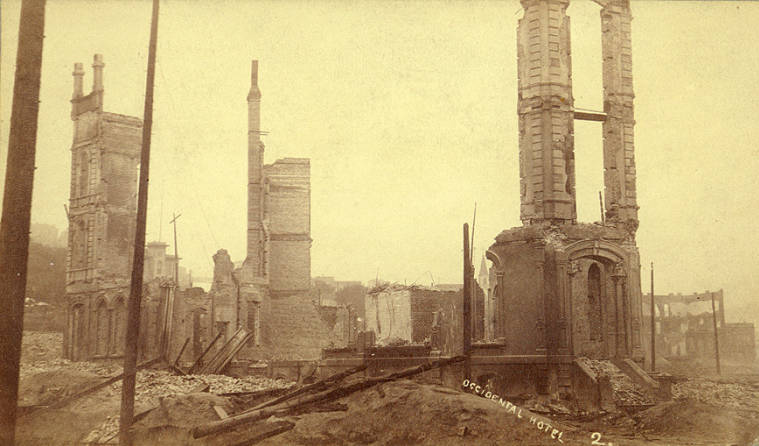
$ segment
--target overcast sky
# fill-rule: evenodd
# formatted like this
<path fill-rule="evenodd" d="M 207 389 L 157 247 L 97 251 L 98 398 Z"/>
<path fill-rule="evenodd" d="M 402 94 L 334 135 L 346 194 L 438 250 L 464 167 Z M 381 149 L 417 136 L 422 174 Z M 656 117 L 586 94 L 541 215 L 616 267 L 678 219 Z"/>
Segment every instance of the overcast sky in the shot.
<path fill-rule="evenodd" d="M 465 2 L 254 2 L 165 0 L 161 2 L 147 239 L 171 242 L 169 222 L 172 212 L 182 213 L 178 223 L 180 256 L 196 277 L 211 275 L 213 252 L 225 247 L 236 261 L 245 257 L 247 109 L 251 59 L 259 59 L 266 163 L 285 157 L 311 158 L 312 212 L 312 275 L 331 275 L 343 280 L 383 279 L 418 284 L 461 282 L 461 224 L 471 220 L 476 200 L 475 264 L 501 230 L 519 225 L 516 28 L 523 11 L 517 1 Z M 735 2 L 633 1 L 632 35 L 636 125 L 635 134 L 643 289 L 649 290 L 649 262 L 656 262 L 656 293 L 725 289 L 727 301 L 747 303 L 757 295 L 759 136 L 759 4 Z M 104 54 L 105 111 L 142 117 L 150 14 L 149 1 L 102 1 L 48 0 L 32 221 L 66 227 L 72 125 L 70 115 L 73 63 L 85 63 L 85 94 L 92 88 L 92 54 Z M 588 0 L 571 3 L 574 98 L 576 107 L 602 109 L 599 7 Z M 576 141 L 578 214 L 581 221 L 599 220 L 597 191 L 602 188 L 601 124 L 576 122 Z M 20 2 L 2 1 L 2 128 L 0 177 L 4 178 Z"/>

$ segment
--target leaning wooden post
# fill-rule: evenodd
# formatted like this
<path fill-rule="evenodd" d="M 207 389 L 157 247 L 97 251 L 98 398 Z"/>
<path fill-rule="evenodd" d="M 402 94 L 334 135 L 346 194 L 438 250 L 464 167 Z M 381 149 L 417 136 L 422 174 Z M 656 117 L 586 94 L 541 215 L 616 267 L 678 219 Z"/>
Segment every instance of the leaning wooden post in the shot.
<path fill-rule="evenodd" d="M 720 367 L 719 344 L 717 323 L 717 318 L 716 314 L 715 307 L 714 293 L 710 291 L 713 314 L 714 339 L 715 345 L 715 350 L 716 370 L 718 375 L 722 374 L 721 373 Z"/>
<path fill-rule="evenodd" d="M 650 305 L 651 313 L 651 371 L 654 372 L 656 371 L 655 364 L 655 338 L 656 334 L 655 317 L 654 282 L 654 269 L 653 262 L 651 262 L 651 301 Z"/>
<path fill-rule="evenodd" d="M 45 8 L 45 0 L 24 0 L 21 5 L 15 75 L 10 127 L 0 235 L 0 300 L 2 307 L 0 314 L 0 350 L 2 357 L 0 364 L 0 444 L 14 444 L 23 322 L 23 317 L 26 288 L 30 219 L 38 118 Z"/>
<path fill-rule="evenodd" d="M 463 319 L 462 323 L 463 327 L 463 354 L 466 358 L 464 365 L 464 379 L 470 379 L 470 373 L 471 327 L 471 291 L 472 285 L 470 277 L 470 262 L 469 231 L 468 224 L 464 222 L 463 229 Z"/>
<path fill-rule="evenodd" d="M 125 342 L 122 394 L 120 413 L 119 445 L 128 446 L 132 443 L 129 432 L 134 416 L 134 392 L 135 388 L 140 318 L 140 307 L 142 295 L 147 203 L 153 104 L 153 98 L 159 4 L 159 0 L 153 0 L 146 85 L 140 166 L 136 228 L 135 233 L 130 294 L 127 311 L 127 326 Z"/>

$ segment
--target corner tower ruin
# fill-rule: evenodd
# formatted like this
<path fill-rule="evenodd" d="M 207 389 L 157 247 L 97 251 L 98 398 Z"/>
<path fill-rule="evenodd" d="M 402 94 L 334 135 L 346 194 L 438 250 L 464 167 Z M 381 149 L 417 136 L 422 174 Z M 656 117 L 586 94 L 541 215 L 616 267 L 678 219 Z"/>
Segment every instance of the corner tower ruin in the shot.
<path fill-rule="evenodd" d="M 105 112 L 103 108 L 103 56 L 96 53 L 93 64 L 93 89 L 88 95 L 83 94 L 83 69 L 81 63 L 75 63 L 71 117 L 74 124 L 69 205 L 68 210 L 69 224 L 66 293 L 68 303 L 67 328 L 64 334 L 64 357 L 75 360 L 122 355 L 123 349 L 126 295 L 123 289 L 129 285 L 131 270 L 130 263 L 136 219 L 137 178 L 141 143 L 142 121 L 135 117 Z"/>
<path fill-rule="evenodd" d="M 578 357 L 615 361 L 634 360 L 642 364 L 640 266 L 635 234 L 638 228 L 633 137 L 633 102 L 629 0 L 596 0 L 601 7 L 604 105 L 603 112 L 578 112 L 573 105 L 570 22 L 566 12 L 570 0 L 520 0 L 525 12 L 518 25 L 518 98 L 521 218 L 523 226 L 502 231 L 487 252 L 487 258 L 492 261 L 496 283 L 493 339 L 499 355 L 512 358 L 498 370 L 513 382 L 532 387 L 534 391 L 555 395 L 573 392 L 574 359 Z M 573 125 L 575 119 L 599 121 L 603 127 L 605 202 L 605 221 L 593 223 L 577 223 L 575 185 Z"/>

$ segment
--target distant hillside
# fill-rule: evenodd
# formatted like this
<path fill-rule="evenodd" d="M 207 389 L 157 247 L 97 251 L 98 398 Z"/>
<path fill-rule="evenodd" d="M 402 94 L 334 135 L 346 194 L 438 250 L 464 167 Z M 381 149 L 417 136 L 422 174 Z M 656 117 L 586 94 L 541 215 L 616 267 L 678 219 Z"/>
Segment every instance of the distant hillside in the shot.
<path fill-rule="evenodd" d="M 38 223 L 32 223 L 30 227 L 30 238 L 32 242 L 34 242 L 51 247 L 67 248 L 67 230 L 60 231 L 56 226 L 48 224 Z"/>
<path fill-rule="evenodd" d="M 60 304 L 64 303 L 65 288 L 66 248 L 46 246 L 32 241 L 29 247 L 29 252 L 26 293 L 26 297 L 52 304 Z"/>

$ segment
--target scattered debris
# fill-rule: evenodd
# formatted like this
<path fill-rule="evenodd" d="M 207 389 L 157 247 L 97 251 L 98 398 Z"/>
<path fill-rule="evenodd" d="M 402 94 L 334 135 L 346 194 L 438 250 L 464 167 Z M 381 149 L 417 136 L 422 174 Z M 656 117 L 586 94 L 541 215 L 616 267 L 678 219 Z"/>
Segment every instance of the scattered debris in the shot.
<path fill-rule="evenodd" d="M 597 360 L 586 358 L 577 358 L 582 362 L 598 376 L 608 376 L 614 393 L 615 402 L 619 407 L 626 406 L 633 406 L 652 405 L 657 402 L 627 375 L 609 360 Z"/>

